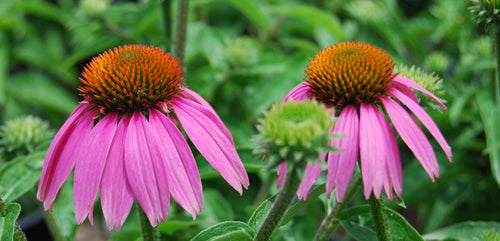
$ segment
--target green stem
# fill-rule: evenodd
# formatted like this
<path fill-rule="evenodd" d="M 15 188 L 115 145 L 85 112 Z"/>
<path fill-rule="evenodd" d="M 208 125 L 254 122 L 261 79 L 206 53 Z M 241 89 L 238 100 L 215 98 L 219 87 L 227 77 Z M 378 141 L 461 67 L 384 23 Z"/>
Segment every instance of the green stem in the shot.
<path fill-rule="evenodd" d="M 165 50 L 168 52 L 171 47 L 170 45 L 172 42 L 172 0 L 160 0 L 160 2 L 162 13 L 164 30 L 164 34 L 165 38 L 169 40 L 169 47 Z"/>
<path fill-rule="evenodd" d="M 186 35 L 189 9 L 189 0 L 178 0 L 177 18 L 176 25 L 176 30 L 174 48 L 174 54 L 179 62 L 181 66 L 184 66 Z"/>
<path fill-rule="evenodd" d="M 496 33 L 495 37 L 496 47 L 495 45 L 496 51 L 497 65 L 495 83 L 494 81 L 493 95 L 498 106 L 499 104 L 500 106 L 500 31 Z"/>
<path fill-rule="evenodd" d="M 157 227 L 153 227 L 149 221 L 148 217 L 146 215 L 140 206 L 141 205 L 137 205 L 137 207 L 139 214 L 141 227 L 142 233 L 143 241 L 158 241 L 160 240 L 160 236 L 159 231 Z"/>
<path fill-rule="evenodd" d="M 287 174 L 286 179 L 281 191 L 278 195 L 268 215 L 255 236 L 254 241 L 266 241 L 270 239 L 270 237 L 278 225 L 292 200 L 296 194 L 297 189 L 300 181 L 297 175 L 297 170 L 294 164 Z"/>
<path fill-rule="evenodd" d="M 384 205 L 382 200 L 378 199 L 373 195 L 372 194 L 369 200 L 370 208 L 370 209 L 378 240 L 381 241 L 389 241 L 391 240 L 390 233 L 388 228 L 388 224 L 387 217 L 384 210 Z"/>
<path fill-rule="evenodd" d="M 341 224 L 338 221 L 332 222 L 334 219 L 338 219 L 340 217 L 340 213 L 345 209 L 354 195 L 361 183 L 361 176 L 358 174 L 354 174 L 354 175 L 343 199 L 343 202 L 337 203 L 328 215 L 322 222 L 315 237 L 314 241 L 326 241 L 330 236 L 337 228 Z M 330 197 L 333 198 L 335 197 Z"/>
<path fill-rule="evenodd" d="M 46 211 L 44 212 L 47 223 L 55 241 L 66 241 L 66 240 L 58 223 L 57 222 L 55 217 L 52 211 Z"/>

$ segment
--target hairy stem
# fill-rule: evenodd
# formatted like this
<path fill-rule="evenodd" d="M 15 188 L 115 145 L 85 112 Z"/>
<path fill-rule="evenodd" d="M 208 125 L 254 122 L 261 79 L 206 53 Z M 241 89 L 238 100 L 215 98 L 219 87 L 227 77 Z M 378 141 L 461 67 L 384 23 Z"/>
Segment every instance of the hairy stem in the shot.
<path fill-rule="evenodd" d="M 177 18 L 176 25 L 176 29 L 174 47 L 174 54 L 179 62 L 180 62 L 181 66 L 184 66 L 185 56 L 185 49 L 186 39 L 187 27 L 189 8 L 189 0 L 178 0 Z"/>
<path fill-rule="evenodd" d="M 158 241 L 160 240 L 160 236 L 159 231 L 157 227 L 153 227 L 149 221 L 148 217 L 146 215 L 140 206 L 141 205 L 137 205 L 138 210 L 140 218 L 140 222 L 141 226 L 143 241 Z"/>
<path fill-rule="evenodd" d="M 335 219 L 339 218 L 341 213 L 347 206 L 357 190 L 361 183 L 361 176 L 355 173 L 353 177 L 344 197 L 343 202 L 337 203 L 335 206 L 322 222 L 315 237 L 314 241 L 326 241 L 330 236 L 337 228 L 341 224 L 338 221 L 332 222 Z M 333 198 L 335 197 L 330 197 Z"/>
<path fill-rule="evenodd" d="M 495 39 L 496 45 L 495 43 L 496 53 L 497 66 L 496 71 L 496 78 L 494 78 L 494 85 L 492 90 L 493 94 L 493 98 L 494 97 L 497 104 L 498 105 L 500 105 L 500 32 L 497 32 L 495 35 Z"/>
<path fill-rule="evenodd" d="M 292 169 L 288 171 L 286 178 L 285 183 L 281 191 L 278 195 L 269 213 L 256 235 L 253 241 L 265 241 L 269 240 L 272 234 L 278 225 L 282 218 L 288 207 L 295 195 L 300 182 L 297 176 L 297 173 L 295 165 L 293 165 Z"/>
<path fill-rule="evenodd" d="M 160 0 L 160 2 L 162 13 L 162 17 L 164 29 L 164 34 L 165 38 L 169 40 L 169 47 L 165 51 L 170 52 L 171 45 L 172 41 L 172 0 Z"/>
<path fill-rule="evenodd" d="M 375 230 L 379 241 L 391 241 L 390 233 L 389 231 L 387 217 L 384 210 L 384 205 L 382 200 L 378 199 L 373 195 L 372 194 L 369 200 L 370 208 L 373 222 L 375 226 Z"/>

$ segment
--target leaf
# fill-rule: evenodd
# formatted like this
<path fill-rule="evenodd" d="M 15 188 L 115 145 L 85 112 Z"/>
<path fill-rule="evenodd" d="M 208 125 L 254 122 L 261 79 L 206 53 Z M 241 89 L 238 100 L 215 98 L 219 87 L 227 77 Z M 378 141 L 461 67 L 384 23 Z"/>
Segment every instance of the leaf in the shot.
<path fill-rule="evenodd" d="M 203 191 L 204 205 L 203 210 L 206 215 L 218 221 L 233 220 L 234 218 L 234 213 L 229 202 L 215 189 L 208 189 Z"/>
<path fill-rule="evenodd" d="M 34 185 L 38 182 L 40 177 L 46 150 L 42 151 L 36 152 L 26 156 L 22 156 L 15 159 L 2 166 L 0 169 L 0 186 L 0 196 L 4 197 L 5 202 L 13 201 L 32 189 Z"/>
<path fill-rule="evenodd" d="M 279 226 L 285 225 L 299 212 L 310 202 L 314 200 L 321 194 L 325 192 L 325 185 L 321 184 L 313 187 L 310 192 L 306 201 L 303 200 L 299 201 L 296 197 L 292 202 L 287 210 L 283 216 L 280 222 Z M 260 229 L 260 227 L 266 218 L 273 205 L 274 201 L 278 194 L 277 194 L 262 202 L 258 208 L 254 212 L 250 218 L 248 222 L 249 225 L 255 232 Z"/>
<path fill-rule="evenodd" d="M 477 101 L 482 121 L 483 121 L 484 129 L 486 137 L 487 147 L 486 151 L 490 157 L 490 163 L 492 174 L 500 188 L 500 128 L 498 124 L 500 121 L 500 105 L 495 106 L 493 102 L 486 93 L 479 93 L 477 97 Z"/>
<path fill-rule="evenodd" d="M 500 222 L 494 222 L 472 221 L 467 221 L 443 228 L 425 235 L 422 237 L 426 240 L 455 240 L 460 241 L 483 240 L 494 240 L 492 239 L 485 239 L 490 235 L 497 235 L 494 237 L 498 237 L 498 231 L 500 230 Z"/>
<path fill-rule="evenodd" d="M 220 0 L 218 1 L 226 2 L 230 4 L 234 7 L 240 11 L 251 21 L 257 26 L 260 32 L 261 32 L 267 29 L 269 24 L 266 17 L 263 13 L 260 7 L 261 5 L 259 1 L 247 0 Z"/>
<path fill-rule="evenodd" d="M 19 204 L 15 203 L 7 203 L 6 206 L 6 215 L 4 216 L 3 217 L 0 213 L 0 241 L 9 241 L 13 240 L 16 221 L 19 215 L 21 210 L 21 206 Z"/>
<path fill-rule="evenodd" d="M 245 223 L 236 221 L 230 221 L 226 222 L 219 223 L 208 228 L 202 231 L 195 236 L 191 241 L 221 241 L 225 240 L 230 241 L 230 240 L 249 241 L 253 240 L 254 233 L 252 229 Z"/>
<path fill-rule="evenodd" d="M 303 5 L 279 5 L 281 6 L 272 7 L 271 11 L 277 14 L 284 15 L 290 17 L 294 17 L 301 18 L 309 22 L 313 25 L 322 27 L 329 31 L 332 36 L 336 38 L 337 41 L 344 41 L 345 39 L 339 20 L 329 13 L 320 9 L 314 7 Z"/>
<path fill-rule="evenodd" d="M 371 219 L 370 208 L 367 204 L 362 206 L 359 206 L 343 211 L 340 216 L 340 221 L 345 230 L 357 240 L 360 241 L 376 241 L 377 239 L 373 224 Z M 400 214 L 393 210 L 385 207 L 385 211 L 388 219 L 388 224 L 391 235 L 393 241 L 403 240 L 407 241 L 412 240 L 419 241 L 423 241 L 422 237 L 419 234 Z"/>

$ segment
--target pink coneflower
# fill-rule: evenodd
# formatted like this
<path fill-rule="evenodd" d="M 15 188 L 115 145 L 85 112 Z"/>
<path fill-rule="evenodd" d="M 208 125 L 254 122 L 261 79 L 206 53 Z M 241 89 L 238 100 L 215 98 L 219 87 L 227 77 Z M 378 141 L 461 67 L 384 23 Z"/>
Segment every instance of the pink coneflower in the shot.
<path fill-rule="evenodd" d="M 233 188 L 242 194 L 242 186 L 246 188 L 249 184 L 248 176 L 235 149 L 231 135 L 211 106 L 199 95 L 181 85 L 181 77 L 182 69 L 176 59 L 158 48 L 136 45 L 129 45 L 110 50 L 93 59 L 86 67 L 80 79 L 83 85 L 80 89 L 84 98 L 58 132 L 50 146 L 45 160 L 37 196 L 38 200 L 43 201 L 45 210 L 51 209 L 58 192 L 74 167 L 74 195 L 76 220 L 79 225 L 88 217 L 92 224 L 94 200 L 99 190 L 103 212 L 107 227 L 111 230 L 115 227 L 119 231 L 129 213 L 135 198 L 147 216 L 152 226 L 156 226 L 158 221 L 166 221 L 169 209 L 170 195 L 195 218 L 203 206 L 201 181 L 194 157 L 183 135 L 177 126 L 179 122 L 189 138 L 199 151 Z"/>
<path fill-rule="evenodd" d="M 364 195 L 368 199 L 373 191 L 375 198 L 379 197 L 383 187 L 388 197 L 392 199 L 392 189 L 399 197 L 402 191 L 402 169 L 397 145 L 393 130 L 386 117 L 388 116 L 397 132 L 422 165 L 432 180 L 439 175 L 439 169 L 433 149 L 428 139 L 408 110 L 415 115 L 437 141 L 451 162 L 451 149 L 435 123 L 420 105 L 412 88 L 426 94 L 440 105 L 443 110 L 446 108 L 437 97 L 411 80 L 392 73 L 395 65 L 390 56 L 380 49 L 368 44 L 345 42 L 330 46 L 318 53 L 308 66 L 306 72 L 306 82 L 300 84 L 289 92 L 285 100 L 317 99 L 340 112 L 336 123 L 331 130 L 332 133 L 344 133 L 344 138 L 334 140 L 329 144 L 344 150 L 340 152 L 330 152 L 327 157 L 328 167 L 326 185 L 328 198 L 334 187 L 337 200 L 341 202 L 344 196 L 355 167 L 359 152 L 364 188 Z M 308 166 L 305 171 L 311 180 L 302 182 L 307 184 L 307 191 L 318 176 L 318 167 Z"/>

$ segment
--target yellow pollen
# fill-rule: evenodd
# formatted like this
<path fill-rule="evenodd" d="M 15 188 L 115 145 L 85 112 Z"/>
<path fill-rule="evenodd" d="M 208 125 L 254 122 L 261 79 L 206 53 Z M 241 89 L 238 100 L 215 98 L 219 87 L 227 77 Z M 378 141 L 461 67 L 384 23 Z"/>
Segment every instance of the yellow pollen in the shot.
<path fill-rule="evenodd" d="M 80 80 L 84 85 L 78 89 L 86 100 L 97 105 L 105 113 L 116 111 L 122 113 L 138 110 L 144 111 L 156 106 L 157 102 L 162 102 L 167 100 L 182 90 L 181 81 L 182 83 L 181 73 L 183 71 L 175 57 L 171 57 L 170 53 L 166 53 L 158 48 L 139 45 L 125 45 L 127 46 L 118 47 L 103 53 L 96 57 L 85 67 Z"/>
<path fill-rule="evenodd" d="M 391 87 L 390 83 L 396 75 L 392 74 L 395 64 L 390 56 L 384 51 L 369 44 L 357 42 L 343 42 L 328 47 L 319 52 L 310 62 L 306 71 L 306 80 L 309 84 L 311 93 L 319 100 L 327 104 L 332 104 L 338 106 L 344 106 L 350 104 L 358 105 L 362 103 L 375 102 Z"/>

